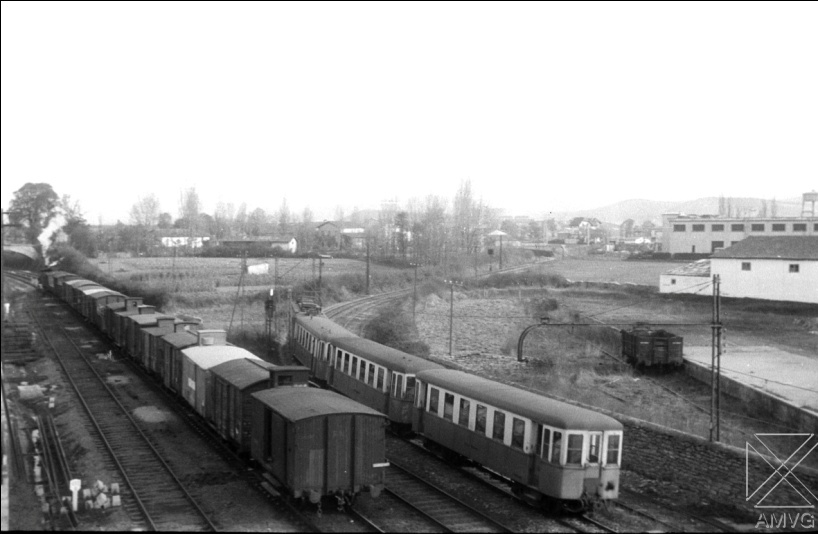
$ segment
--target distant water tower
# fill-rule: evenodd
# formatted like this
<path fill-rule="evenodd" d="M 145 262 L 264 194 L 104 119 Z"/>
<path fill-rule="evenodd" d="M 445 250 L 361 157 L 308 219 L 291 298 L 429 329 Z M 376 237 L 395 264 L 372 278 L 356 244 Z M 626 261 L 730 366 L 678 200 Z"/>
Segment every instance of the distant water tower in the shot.
<path fill-rule="evenodd" d="M 803 194 L 802 207 L 802 217 L 815 217 L 816 213 L 815 208 L 816 202 L 818 202 L 818 193 L 814 190 L 811 192 Z M 808 209 L 807 204 L 810 203 L 812 207 Z"/>

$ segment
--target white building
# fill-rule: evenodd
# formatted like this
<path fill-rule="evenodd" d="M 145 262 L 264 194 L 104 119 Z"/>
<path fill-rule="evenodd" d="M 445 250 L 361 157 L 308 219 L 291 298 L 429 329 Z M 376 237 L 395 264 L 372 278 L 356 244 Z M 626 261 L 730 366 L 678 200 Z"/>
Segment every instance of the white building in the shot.
<path fill-rule="evenodd" d="M 722 296 L 814 303 L 818 304 L 818 235 L 811 236 L 751 236 L 726 249 L 715 252 L 710 258 L 710 267 L 711 275 L 719 275 L 721 283 L 720 292 Z"/>
<path fill-rule="evenodd" d="M 675 268 L 660 276 L 660 293 L 676 293 L 699 294 L 707 295 L 712 294 L 710 259 L 704 259 Z"/>

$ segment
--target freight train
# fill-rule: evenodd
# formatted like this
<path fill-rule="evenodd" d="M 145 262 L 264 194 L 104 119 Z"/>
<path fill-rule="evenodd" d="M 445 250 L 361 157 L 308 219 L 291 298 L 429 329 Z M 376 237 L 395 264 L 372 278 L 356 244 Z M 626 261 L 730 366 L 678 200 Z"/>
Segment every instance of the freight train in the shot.
<path fill-rule="evenodd" d="M 298 361 L 308 368 L 314 380 L 387 416 L 392 424 L 401 427 L 410 426 L 412 431 L 449 455 L 481 465 L 508 479 L 514 492 L 530 503 L 550 507 L 556 502 L 573 509 L 584 509 L 594 502 L 618 499 L 623 443 L 623 425 L 606 415 L 511 386 L 452 369 L 354 335 L 322 316 L 296 312 L 293 319 L 291 337 Z"/>
<path fill-rule="evenodd" d="M 143 367 L 168 389 L 188 404 L 236 451 L 250 457 L 293 495 L 319 504 L 324 497 L 334 497 L 340 506 L 350 501 L 363 490 L 377 497 L 384 487 L 386 417 L 383 413 L 334 392 L 307 386 L 309 370 L 300 366 L 275 366 L 240 348 L 227 343 L 225 331 L 204 328 L 201 322 L 157 313 L 154 307 L 143 305 L 141 298 L 127 296 L 70 273 L 58 271 L 44 271 L 38 278 L 42 287 L 64 301 L 111 340 L 124 355 Z"/>

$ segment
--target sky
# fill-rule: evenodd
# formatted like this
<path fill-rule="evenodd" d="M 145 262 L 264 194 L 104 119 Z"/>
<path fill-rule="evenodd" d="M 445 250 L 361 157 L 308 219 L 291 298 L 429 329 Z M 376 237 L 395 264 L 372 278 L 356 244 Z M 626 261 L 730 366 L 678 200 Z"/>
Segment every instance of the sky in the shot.
<path fill-rule="evenodd" d="M 634 198 L 681 201 L 710 196 L 792 199 L 818 186 L 818 2 L 730 3 L 392 3 L 2 2 L 2 206 L 6 210 L 15 191 L 28 182 L 45 182 L 79 202 L 90 223 L 128 222 L 130 208 L 139 198 L 155 193 L 163 210 L 177 217 L 181 191 L 195 187 L 208 214 L 221 202 L 275 212 L 285 200 L 293 215 L 309 206 L 317 220 L 334 218 L 340 205 L 344 210 L 377 208 L 384 199 L 396 199 L 400 205 L 432 195 L 451 199 L 467 179 L 476 197 L 509 215 L 542 216 L 547 213 L 592 208 Z"/>

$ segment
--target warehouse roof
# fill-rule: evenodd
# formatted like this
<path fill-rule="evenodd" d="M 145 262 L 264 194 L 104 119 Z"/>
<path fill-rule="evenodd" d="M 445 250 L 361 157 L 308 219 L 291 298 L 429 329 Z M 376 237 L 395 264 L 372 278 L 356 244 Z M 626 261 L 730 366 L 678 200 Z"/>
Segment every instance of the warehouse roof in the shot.
<path fill-rule="evenodd" d="M 386 417 L 379 412 L 332 391 L 315 388 L 299 387 L 280 387 L 257 392 L 251 395 L 289 421 L 297 421 L 325 415 L 346 414 L 359 414 Z"/>
<path fill-rule="evenodd" d="M 710 259 L 703 259 L 670 270 L 665 273 L 666 275 L 689 276 L 703 276 L 710 277 Z"/>
<path fill-rule="evenodd" d="M 818 260 L 818 236 L 751 236 L 725 249 L 713 253 L 711 257 L 718 259 L 777 259 L 800 260 Z"/>

